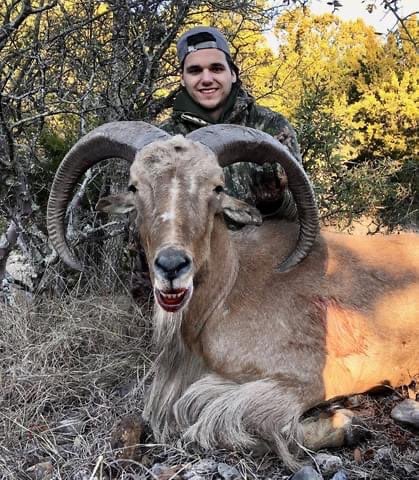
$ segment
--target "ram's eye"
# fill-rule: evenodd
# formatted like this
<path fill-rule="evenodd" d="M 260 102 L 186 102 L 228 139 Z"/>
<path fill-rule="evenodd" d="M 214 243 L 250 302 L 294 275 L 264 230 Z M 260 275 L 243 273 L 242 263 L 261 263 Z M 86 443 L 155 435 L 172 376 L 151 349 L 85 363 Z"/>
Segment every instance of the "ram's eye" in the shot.
<path fill-rule="evenodd" d="M 136 193 L 137 192 L 137 188 L 133 185 L 129 185 L 128 190 L 129 191 L 133 193 Z"/>
<path fill-rule="evenodd" d="M 216 192 L 218 194 L 224 192 L 224 187 L 221 185 L 219 185 L 214 188 L 214 192 Z"/>

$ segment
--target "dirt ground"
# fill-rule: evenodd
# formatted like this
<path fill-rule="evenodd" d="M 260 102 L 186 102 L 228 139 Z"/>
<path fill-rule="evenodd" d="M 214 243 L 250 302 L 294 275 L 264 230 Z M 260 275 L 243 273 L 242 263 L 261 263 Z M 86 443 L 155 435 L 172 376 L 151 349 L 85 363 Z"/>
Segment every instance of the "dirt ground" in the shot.
<path fill-rule="evenodd" d="M 172 445 L 156 444 L 144 425 L 138 420 L 142 410 L 142 398 L 149 379 L 147 375 L 154 355 L 150 345 L 150 305 L 146 300 L 141 307 L 133 305 L 128 296 L 117 296 L 111 292 L 104 296 L 65 295 L 60 299 L 45 299 L 12 307 L 0 306 L 0 479 L 77 479 L 81 480 L 106 479 L 174 479 L 191 478 L 190 469 L 204 458 L 235 467 L 242 479 L 289 479 L 291 474 L 273 454 L 258 458 L 246 453 L 220 451 L 204 452 L 195 450 L 178 442 Z M 365 439 L 355 446 L 328 452 L 341 458 L 347 479 L 419 480 L 419 431 L 394 423 L 389 414 L 396 403 L 415 392 L 408 388 L 371 395 L 361 395 L 343 400 L 343 405 L 352 409 L 365 423 Z M 136 426 L 131 439 L 124 430 L 123 417 Z M 221 478 L 216 472 L 200 476 L 210 479 Z M 169 468 L 162 472 L 155 464 L 163 464 Z M 129 450 L 120 450 L 131 443 L 136 444 Z M 324 474 L 326 480 L 333 475 Z"/>

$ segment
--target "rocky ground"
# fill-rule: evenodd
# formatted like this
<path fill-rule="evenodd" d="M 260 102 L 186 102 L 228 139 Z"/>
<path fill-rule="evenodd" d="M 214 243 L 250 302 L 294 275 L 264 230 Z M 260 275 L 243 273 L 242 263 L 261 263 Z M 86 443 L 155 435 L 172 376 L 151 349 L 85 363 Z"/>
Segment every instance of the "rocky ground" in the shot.
<path fill-rule="evenodd" d="M 287 470 L 273 454 L 255 458 L 250 453 L 221 451 L 202 452 L 180 443 L 169 445 L 156 444 L 140 417 L 143 394 L 149 380 L 147 375 L 153 356 L 150 346 L 149 306 L 147 302 L 135 308 L 127 296 L 115 296 L 113 291 L 104 296 L 88 297 L 80 291 L 66 297 L 0 308 L 0 479 L 36 479 L 109 480 L 113 479 L 196 480 L 208 479 L 229 480 L 237 479 L 350 480 L 366 479 L 379 480 L 419 480 L 419 418 L 416 385 L 396 391 L 389 390 L 371 395 L 360 395 L 342 401 L 340 405 L 352 410 L 363 420 L 364 438 L 359 444 L 334 451 L 311 452 L 303 459 L 307 464 L 295 474 Z"/>

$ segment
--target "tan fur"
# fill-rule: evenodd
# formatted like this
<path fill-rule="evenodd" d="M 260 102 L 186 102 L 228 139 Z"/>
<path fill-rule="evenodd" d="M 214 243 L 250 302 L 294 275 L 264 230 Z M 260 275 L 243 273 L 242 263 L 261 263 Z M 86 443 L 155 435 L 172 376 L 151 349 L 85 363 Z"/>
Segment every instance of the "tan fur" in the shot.
<path fill-rule="evenodd" d="M 167 283 L 153 268 L 154 260 L 163 247 L 172 246 L 184 250 L 192 259 L 191 272 L 173 282 L 176 288 L 194 284 L 193 294 L 185 309 L 175 314 L 166 313 L 156 304 L 155 329 L 158 352 L 153 383 L 147 400 L 146 413 L 158 440 L 178 432 L 205 447 L 256 448 L 258 443 L 270 445 L 293 468 L 296 464 L 288 449 L 304 438 L 304 427 L 298 421 L 304 412 L 323 401 L 339 396 L 363 392 L 380 384 L 401 385 L 419 373 L 419 358 L 417 352 L 419 297 L 419 238 L 415 234 L 359 237 L 325 232 L 319 234 L 311 252 L 303 262 L 289 272 L 277 273 L 276 266 L 293 248 L 298 232 L 297 223 L 277 220 L 265 221 L 261 227 L 248 226 L 237 232 L 228 231 L 222 216 L 223 206 L 234 202 L 235 214 L 246 207 L 213 190 L 222 180 L 222 171 L 213 154 L 204 147 L 178 136 L 168 141 L 155 143 L 143 149 L 131 169 L 131 181 L 138 189 L 135 200 L 141 239 L 148 256 L 154 288 L 167 288 Z M 170 210 L 171 195 L 168 188 L 175 179 L 177 187 L 176 220 L 162 223 L 161 215 Z M 322 438 L 312 439 L 310 443 L 323 445 Z M 310 428 L 312 432 L 322 432 L 324 427 Z"/>

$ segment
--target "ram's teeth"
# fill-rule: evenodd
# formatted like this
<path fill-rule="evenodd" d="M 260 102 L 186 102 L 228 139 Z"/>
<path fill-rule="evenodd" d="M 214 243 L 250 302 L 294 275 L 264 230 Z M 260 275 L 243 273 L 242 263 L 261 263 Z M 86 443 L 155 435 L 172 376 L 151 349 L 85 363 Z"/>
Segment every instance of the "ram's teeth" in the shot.
<path fill-rule="evenodd" d="M 174 299 L 179 298 L 183 295 L 183 291 L 182 293 L 172 294 L 164 294 L 163 296 L 169 299 Z"/>

